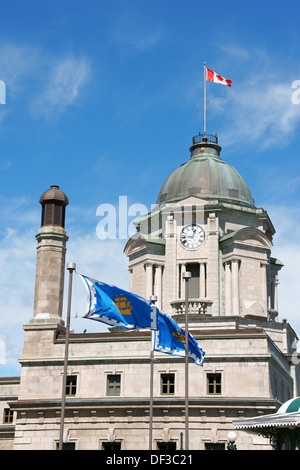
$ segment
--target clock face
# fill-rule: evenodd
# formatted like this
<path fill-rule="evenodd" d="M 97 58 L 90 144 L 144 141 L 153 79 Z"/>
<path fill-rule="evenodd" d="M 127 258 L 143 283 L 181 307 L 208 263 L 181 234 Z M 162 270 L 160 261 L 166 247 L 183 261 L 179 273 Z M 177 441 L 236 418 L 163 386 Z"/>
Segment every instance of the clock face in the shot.
<path fill-rule="evenodd" d="M 192 224 L 194 225 L 189 225 L 183 228 L 180 235 L 180 239 L 181 243 L 185 248 L 190 249 L 196 249 L 198 248 L 204 243 L 205 235 L 204 229 L 201 226 Z"/>

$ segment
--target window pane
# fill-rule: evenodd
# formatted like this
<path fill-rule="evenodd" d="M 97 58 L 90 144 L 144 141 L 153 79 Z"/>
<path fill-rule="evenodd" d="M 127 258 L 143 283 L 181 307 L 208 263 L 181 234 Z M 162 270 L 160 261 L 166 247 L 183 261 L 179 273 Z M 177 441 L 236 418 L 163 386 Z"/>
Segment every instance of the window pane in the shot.
<path fill-rule="evenodd" d="M 75 450 L 75 443 L 73 442 L 63 442 L 62 445 L 62 450 Z M 59 448 L 59 444 L 57 441 L 56 446 L 57 451 Z"/>
<path fill-rule="evenodd" d="M 199 298 L 200 293 L 199 290 L 200 290 L 199 273 L 200 267 L 198 263 L 197 264 L 193 263 L 194 264 L 187 264 L 186 267 L 186 271 L 187 271 L 191 272 L 192 276 L 190 280 L 189 281 L 189 297 L 192 298 Z"/>
<path fill-rule="evenodd" d="M 161 393 L 164 394 L 174 394 L 175 390 L 175 374 L 161 374 Z"/>
<path fill-rule="evenodd" d="M 69 376 L 67 377 L 66 388 L 66 395 L 68 396 L 72 395 L 73 397 L 76 393 L 77 377 L 78 376 Z"/>
<path fill-rule="evenodd" d="M 207 374 L 207 393 L 210 394 L 221 394 L 222 391 L 221 386 L 221 374 Z"/>
<path fill-rule="evenodd" d="M 3 424 L 9 424 L 13 422 L 13 411 L 11 409 L 7 408 L 8 409 L 4 409 L 3 420 Z"/>
<path fill-rule="evenodd" d="M 174 451 L 176 450 L 176 443 L 174 442 L 159 442 L 158 440 L 157 445 L 158 450 L 169 451 L 169 450 Z"/>
<path fill-rule="evenodd" d="M 205 449 L 208 450 L 225 450 L 225 444 L 223 443 L 205 443 Z"/>
<path fill-rule="evenodd" d="M 107 395 L 112 396 L 120 395 L 121 376 L 118 374 L 114 375 L 108 375 L 107 378 Z"/>
<path fill-rule="evenodd" d="M 102 445 L 103 450 L 112 451 L 116 451 L 121 450 L 121 443 L 119 442 L 103 442 Z"/>

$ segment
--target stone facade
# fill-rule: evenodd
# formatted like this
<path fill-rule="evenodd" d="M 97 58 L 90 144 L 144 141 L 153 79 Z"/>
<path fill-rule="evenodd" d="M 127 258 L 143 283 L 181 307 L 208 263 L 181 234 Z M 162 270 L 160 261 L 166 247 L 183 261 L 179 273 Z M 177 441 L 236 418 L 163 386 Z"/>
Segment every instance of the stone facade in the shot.
<path fill-rule="evenodd" d="M 264 320 L 235 317 L 229 317 L 225 320 L 216 318 L 206 319 L 201 330 L 193 327 L 193 335 L 208 354 L 202 368 L 190 363 L 190 450 L 204 449 L 212 445 L 225 445 L 234 420 L 273 412 L 293 394 L 293 381 L 288 351 L 282 352 L 279 347 L 285 344 L 290 348 L 287 337 L 291 338 L 295 334 L 287 323 L 270 325 Z M 75 444 L 75 449 L 102 449 L 107 443 L 120 445 L 122 450 L 147 449 L 149 432 L 149 393 L 150 375 L 149 362 L 151 342 L 150 332 L 117 332 L 93 334 L 71 334 L 68 376 L 76 377 L 76 394 L 67 398 L 64 441 Z M 9 402 L 12 411 L 16 411 L 14 449 L 55 449 L 59 438 L 61 394 L 65 335 L 63 329 L 32 324 L 25 326 L 25 337 L 31 335 L 24 348 L 20 389 L 17 401 Z M 155 353 L 154 376 L 154 397 L 153 448 L 157 449 L 158 443 L 171 442 L 180 450 L 181 434 L 184 430 L 184 364 L 181 358 Z M 269 449 L 268 441 L 240 431 L 238 446 L 242 449 Z M 174 393 L 164 394 L 161 387 L 162 376 L 174 374 Z M 219 377 L 221 391 L 216 393 L 208 388 L 209 377 Z M 107 381 L 112 377 L 120 377 L 119 389 L 110 394 Z M 268 334 L 263 327 L 269 327 Z"/>
<path fill-rule="evenodd" d="M 10 377 L 8 378 L 0 378 L 0 451 L 5 450 L 14 450 L 15 423 L 16 416 L 10 408 L 9 402 L 17 400 L 19 395 L 19 391 L 20 377 Z"/>
<path fill-rule="evenodd" d="M 283 402 L 299 394 L 299 367 L 292 362 L 292 355 L 296 334 L 287 321 L 278 321 L 278 274 L 283 264 L 271 255 L 272 240 L 275 230 L 265 210 L 255 207 L 248 188 L 236 171 L 220 160 L 220 148 L 217 144 L 201 141 L 191 147 L 192 174 L 185 176 L 186 164 L 179 168 L 180 175 L 166 180 L 159 195 L 157 208 L 140 219 L 136 234 L 127 242 L 124 251 L 129 260 L 130 290 L 148 299 L 154 294 L 157 298 L 157 306 L 182 326 L 184 322 L 184 289 L 182 274 L 186 271 L 193 272 L 189 284 L 189 329 L 206 354 L 203 368 L 189 363 L 189 406 L 190 450 L 226 449 L 227 435 L 236 420 L 275 412 Z M 149 412 L 151 332 L 146 330 L 133 332 L 112 328 L 109 333 L 70 334 L 64 442 L 66 447 L 85 450 L 102 449 L 143 450 L 149 448 Z M 50 225 L 39 230 L 34 316 L 24 328 L 24 344 L 20 384 L 15 396 L 8 397 L 1 388 L 3 403 L 13 411 L 14 449 L 57 449 L 59 438 L 63 368 L 66 335 L 61 306 L 67 236 L 63 226 Z M 153 449 L 181 449 L 185 425 L 185 379 L 183 358 L 159 353 L 154 353 Z M 271 449 L 269 440 L 241 430 L 236 443 L 239 449 Z M 185 242 L 193 231 L 189 226 L 198 227 L 198 235 L 189 247 Z M 12 440 L 2 438 L 2 448 L 12 448 Z"/>

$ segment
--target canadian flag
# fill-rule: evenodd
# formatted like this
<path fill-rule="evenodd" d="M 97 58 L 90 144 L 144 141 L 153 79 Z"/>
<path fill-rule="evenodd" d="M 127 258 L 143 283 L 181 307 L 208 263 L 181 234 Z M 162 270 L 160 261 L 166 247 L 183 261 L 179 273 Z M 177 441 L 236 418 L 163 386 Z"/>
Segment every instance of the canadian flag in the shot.
<path fill-rule="evenodd" d="M 207 81 L 211 81 L 225 85 L 231 87 L 232 80 L 223 78 L 223 77 L 211 70 L 206 67 L 206 79 Z"/>

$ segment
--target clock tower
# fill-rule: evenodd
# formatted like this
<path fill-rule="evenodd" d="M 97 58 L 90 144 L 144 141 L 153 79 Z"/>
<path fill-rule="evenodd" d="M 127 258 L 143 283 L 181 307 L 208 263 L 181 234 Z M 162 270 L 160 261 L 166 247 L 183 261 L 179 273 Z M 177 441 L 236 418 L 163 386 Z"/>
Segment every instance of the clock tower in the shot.
<path fill-rule="evenodd" d="M 140 218 L 136 234 L 129 239 L 124 250 L 129 259 L 130 289 L 135 293 L 147 298 L 155 294 L 158 299 L 157 305 L 163 312 L 176 317 L 177 322 L 184 312 L 184 282 L 182 274 L 187 270 L 193 275 L 189 282 L 189 316 L 192 323 L 196 324 L 214 317 L 245 317 L 249 315 L 275 321 L 278 313 L 277 291 L 278 273 L 282 266 L 281 262 L 271 256 L 272 237 L 275 231 L 267 212 L 263 209 L 256 207 L 248 186 L 240 174 L 220 157 L 221 149 L 216 135 L 200 134 L 193 138 L 189 159 L 171 173 L 164 182 L 158 195 L 156 207 L 148 214 Z"/>

